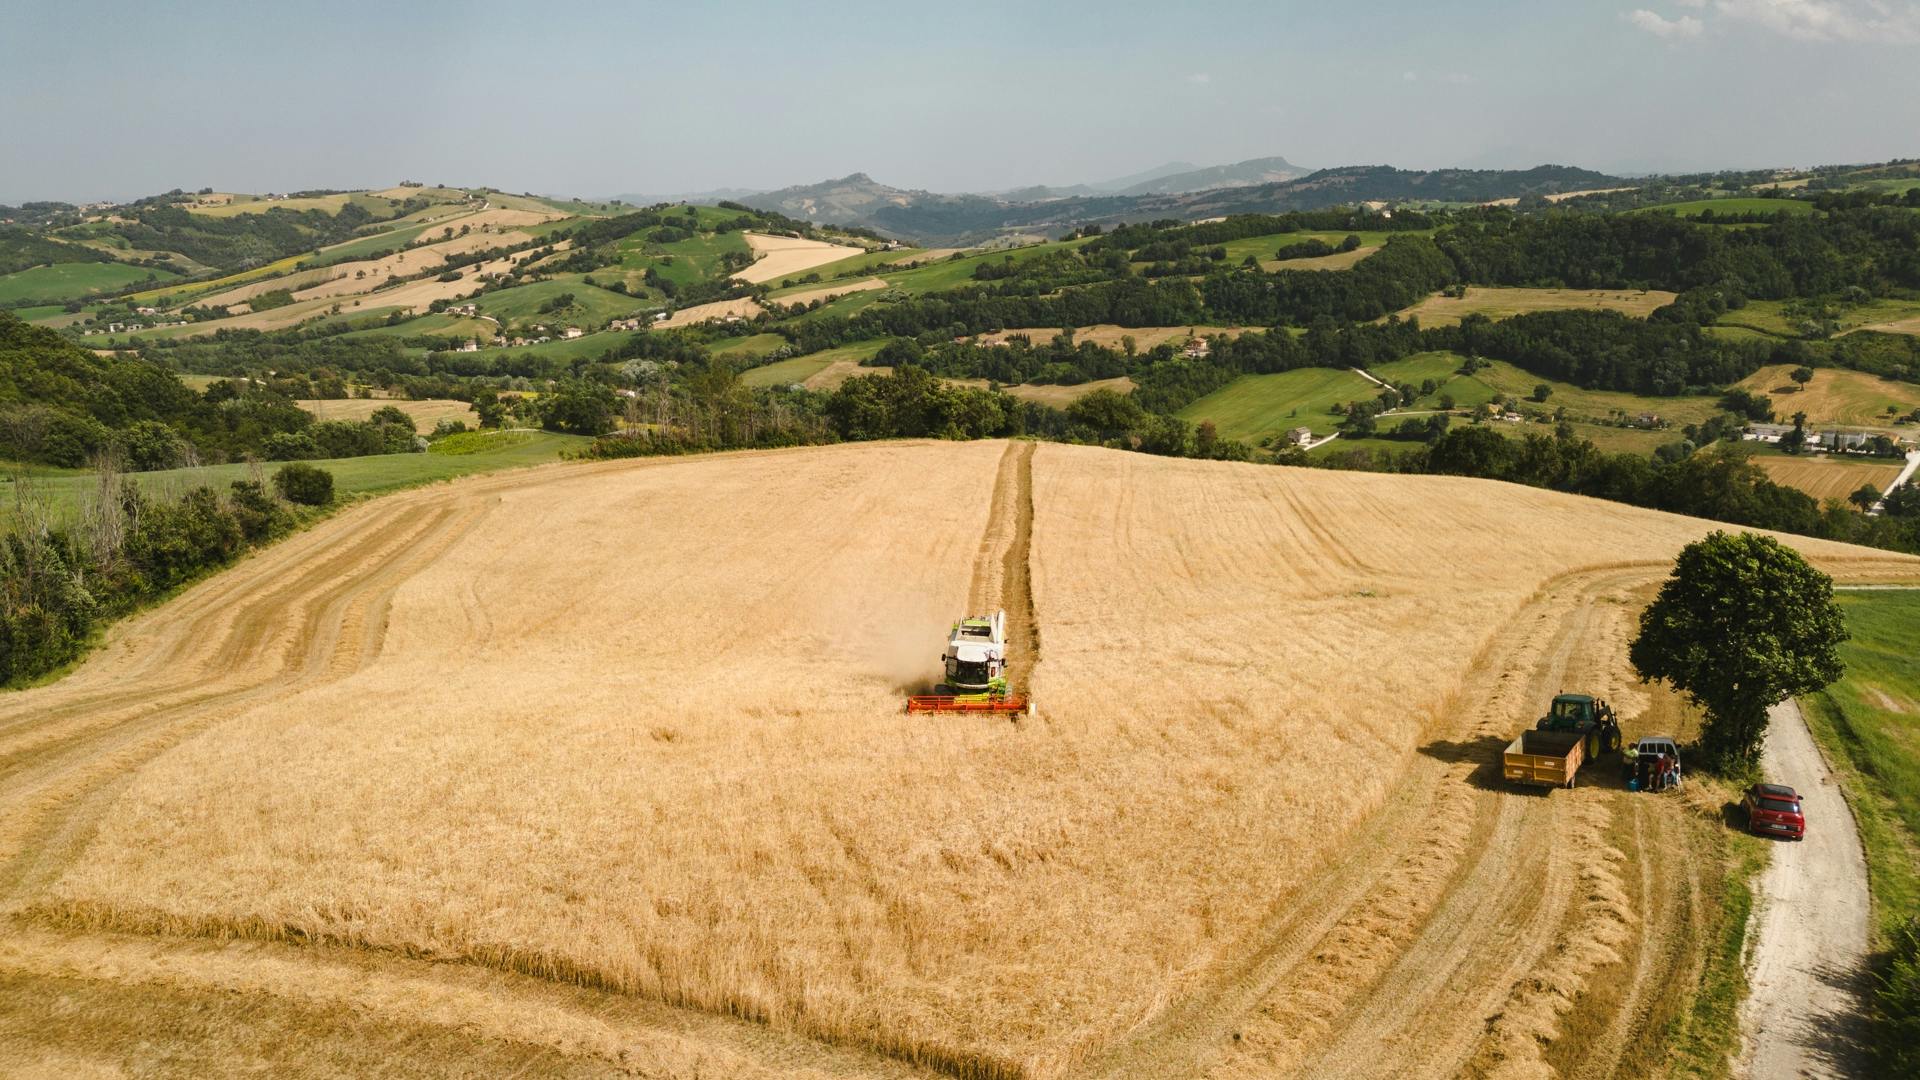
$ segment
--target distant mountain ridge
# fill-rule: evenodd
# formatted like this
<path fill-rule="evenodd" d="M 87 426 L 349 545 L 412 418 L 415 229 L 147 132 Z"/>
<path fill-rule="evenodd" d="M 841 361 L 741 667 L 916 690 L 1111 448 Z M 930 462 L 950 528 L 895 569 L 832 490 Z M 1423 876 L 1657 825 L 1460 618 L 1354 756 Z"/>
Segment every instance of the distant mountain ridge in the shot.
<path fill-rule="evenodd" d="M 1544 165 L 1525 170 L 1404 170 L 1386 166 L 1350 166 L 1323 170 L 1278 181 L 1237 183 L 1235 178 L 1282 172 L 1293 167 L 1282 158 L 1268 158 L 1138 181 L 1133 187 L 1211 182 L 1213 186 L 1167 193 L 1143 192 L 1053 195 L 1057 189 L 1022 189 L 999 196 L 936 193 L 890 187 L 861 172 L 816 184 L 796 186 L 740 198 L 744 204 L 813 222 L 863 226 L 918 243 L 939 246 L 978 243 L 1000 235 L 1058 231 L 1083 225 L 1172 218 L 1187 220 L 1242 213 L 1272 213 L 1354 203 L 1454 202 L 1469 203 L 1620 185 L 1618 177 L 1572 166 Z"/>
<path fill-rule="evenodd" d="M 1306 175 L 1308 170 L 1295 166 L 1282 157 L 1275 156 L 1248 160 L 1228 165 L 1192 169 L 1176 173 L 1148 177 L 1111 193 L 1126 195 L 1177 194 L 1226 187 L 1247 186 L 1288 181 Z"/>

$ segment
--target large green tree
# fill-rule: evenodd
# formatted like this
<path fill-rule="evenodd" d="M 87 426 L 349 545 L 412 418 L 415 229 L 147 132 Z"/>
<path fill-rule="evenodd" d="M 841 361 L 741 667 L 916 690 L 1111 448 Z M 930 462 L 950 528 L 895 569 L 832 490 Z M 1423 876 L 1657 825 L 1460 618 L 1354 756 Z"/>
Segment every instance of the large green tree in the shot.
<path fill-rule="evenodd" d="M 1641 617 L 1640 633 L 1630 648 L 1630 660 L 1644 680 L 1665 680 L 1707 712 L 1700 743 L 1708 755 L 1736 768 L 1753 763 L 1765 736 L 1770 708 L 1790 696 L 1814 692 L 1843 674 L 1836 646 L 1848 637 L 1841 612 L 1834 600 L 1831 579 L 1808 564 L 1799 554 L 1768 536 L 1715 532 L 1681 550 L 1673 573 Z"/>

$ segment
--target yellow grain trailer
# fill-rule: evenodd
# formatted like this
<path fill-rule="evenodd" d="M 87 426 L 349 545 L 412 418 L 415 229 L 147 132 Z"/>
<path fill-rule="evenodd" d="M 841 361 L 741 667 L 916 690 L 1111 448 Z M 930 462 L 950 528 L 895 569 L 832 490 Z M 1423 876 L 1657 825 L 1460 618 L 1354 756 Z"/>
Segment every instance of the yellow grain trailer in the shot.
<path fill-rule="evenodd" d="M 1587 738 L 1585 733 L 1574 731 L 1547 731 L 1528 729 L 1506 747 L 1503 756 L 1503 772 L 1507 781 L 1539 785 L 1573 787 L 1578 770 L 1585 759 Z"/>

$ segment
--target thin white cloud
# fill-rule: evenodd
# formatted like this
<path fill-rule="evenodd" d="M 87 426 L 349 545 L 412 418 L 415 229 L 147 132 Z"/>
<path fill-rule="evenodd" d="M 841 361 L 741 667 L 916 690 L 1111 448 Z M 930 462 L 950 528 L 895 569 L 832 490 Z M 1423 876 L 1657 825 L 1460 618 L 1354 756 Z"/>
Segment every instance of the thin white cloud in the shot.
<path fill-rule="evenodd" d="M 1468 73 L 1458 72 L 1452 72 L 1443 76 L 1444 81 L 1453 85 L 1471 85 L 1478 81 L 1476 77 Z"/>
<path fill-rule="evenodd" d="M 1657 13 L 1646 9 L 1637 9 L 1626 14 L 1627 20 L 1639 29 L 1662 39 L 1675 40 L 1697 37 L 1704 31 L 1704 25 L 1700 19 L 1684 15 L 1674 19 L 1668 19 Z"/>
<path fill-rule="evenodd" d="M 1417 72 L 1409 70 L 1402 73 L 1402 79 L 1406 82 L 1413 82 L 1417 81 L 1419 77 Z"/>
<path fill-rule="evenodd" d="M 1714 0 L 1714 10 L 1729 20 L 1745 22 L 1799 41 L 1899 44 L 1920 44 L 1920 6 L 1910 2 L 1897 4 L 1873 0 Z"/>
<path fill-rule="evenodd" d="M 1209 84 L 1211 80 L 1210 73 L 1204 72 L 1196 72 L 1186 76 L 1186 82 L 1197 85 L 1204 85 Z"/>

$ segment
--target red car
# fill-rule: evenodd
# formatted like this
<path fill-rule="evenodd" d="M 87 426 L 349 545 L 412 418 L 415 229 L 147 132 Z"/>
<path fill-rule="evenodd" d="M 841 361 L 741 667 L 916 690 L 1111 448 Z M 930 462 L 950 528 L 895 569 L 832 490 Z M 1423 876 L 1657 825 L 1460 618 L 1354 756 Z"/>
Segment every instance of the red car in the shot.
<path fill-rule="evenodd" d="M 1746 813 L 1749 832 L 1760 835 L 1784 836 L 1797 840 L 1804 839 L 1806 827 L 1800 797 L 1792 787 L 1776 784 L 1756 783 L 1747 790 L 1743 803 Z"/>

